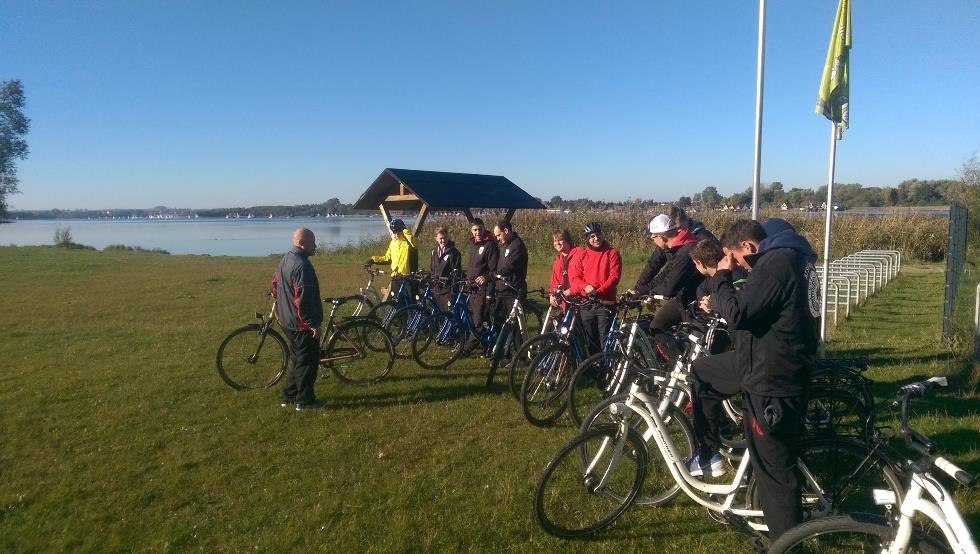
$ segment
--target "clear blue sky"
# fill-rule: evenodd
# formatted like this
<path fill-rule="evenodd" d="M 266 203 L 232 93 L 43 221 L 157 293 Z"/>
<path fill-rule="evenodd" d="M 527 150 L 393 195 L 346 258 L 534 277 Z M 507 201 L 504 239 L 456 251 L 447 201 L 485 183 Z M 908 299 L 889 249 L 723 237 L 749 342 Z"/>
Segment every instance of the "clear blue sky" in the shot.
<path fill-rule="evenodd" d="M 28 100 L 30 158 L 19 166 L 23 194 L 10 198 L 13 209 L 187 207 L 314 203 L 334 196 L 351 203 L 385 167 L 503 174 L 536 196 L 675 199 L 713 185 L 725 194 L 746 188 L 752 180 L 757 1 L 599 2 L 464 1 L 446 2 L 56 1 L 0 0 L 0 80 L 22 79 Z M 975 0 L 854 0 L 850 131 L 839 146 L 837 180 L 882 187 L 908 178 L 950 178 L 980 145 L 980 4 Z M 769 1 L 762 180 L 815 188 L 826 181 L 828 124 L 813 108 L 837 1 Z"/>

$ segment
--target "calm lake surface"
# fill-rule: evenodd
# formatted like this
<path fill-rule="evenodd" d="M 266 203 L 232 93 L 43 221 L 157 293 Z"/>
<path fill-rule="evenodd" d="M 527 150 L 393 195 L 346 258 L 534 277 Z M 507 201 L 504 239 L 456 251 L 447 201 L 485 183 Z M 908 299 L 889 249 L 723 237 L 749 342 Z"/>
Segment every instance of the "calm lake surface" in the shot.
<path fill-rule="evenodd" d="M 299 227 L 309 227 L 315 234 L 319 246 L 334 247 L 387 237 L 387 231 L 380 217 L 352 216 L 324 218 L 268 218 L 157 220 L 22 220 L 0 224 L 0 245 L 53 245 L 55 231 L 60 228 L 70 228 L 73 242 L 101 249 L 109 245 L 139 246 L 148 249 L 159 248 L 174 254 L 196 254 L 250 256 L 263 256 L 283 253 L 290 248 L 292 232 Z"/>

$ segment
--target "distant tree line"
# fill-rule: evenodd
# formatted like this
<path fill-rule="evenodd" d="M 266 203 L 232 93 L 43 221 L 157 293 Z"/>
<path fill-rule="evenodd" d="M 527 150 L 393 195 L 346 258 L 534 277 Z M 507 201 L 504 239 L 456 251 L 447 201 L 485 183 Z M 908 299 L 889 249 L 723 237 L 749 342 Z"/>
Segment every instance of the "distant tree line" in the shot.
<path fill-rule="evenodd" d="M 21 219 L 121 219 L 170 218 L 181 219 L 197 217 L 210 218 L 234 217 L 247 218 L 250 214 L 255 218 L 267 217 L 271 214 L 274 218 L 285 217 L 312 217 L 317 216 L 363 214 L 375 213 L 373 211 L 353 210 L 352 205 L 342 203 L 336 198 L 332 198 L 323 203 L 317 204 L 237 207 L 208 209 L 173 208 L 161 206 L 148 209 L 91 210 L 87 209 L 67 210 L 54 209 L 44 210 L 29 210 L 11 211 L 9 215 Z"/>

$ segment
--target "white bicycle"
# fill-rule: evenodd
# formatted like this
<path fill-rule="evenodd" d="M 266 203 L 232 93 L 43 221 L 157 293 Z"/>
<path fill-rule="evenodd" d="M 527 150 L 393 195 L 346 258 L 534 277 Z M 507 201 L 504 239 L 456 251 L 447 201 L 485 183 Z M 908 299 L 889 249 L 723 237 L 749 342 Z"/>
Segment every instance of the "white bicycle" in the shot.
<path fill-rule="evenodd" d="M 941 470 L 963 485 L 970 485 L 975 478 L 942 457 L 931 454 L 936 446 L 935 442 L 916 431 L 909 424 L 909 402 L 912 397 L 922 396 L 928 388 L 934 385 L 946 386 L 946 377 L 934 377 L 925 381 L 902 386 L 901 413 L 901 432 L 908 446 L 922 456 L 916 461 L 910 462 L 911 480 L 907 494 L 902 498 L 898 518 L 859 513 L 825 518 L 804 523 L 784 533 L 772 546 L 770 553 L 807 552 L 877 552 L 886 553 L 923 552 L 950 552 L 968 554 L 976 554 L 978 550 L 967 525 L 952 500 L 952 496 L 930 472 L 934 468 Z M 917 514 L 924 516 L 938 529 L 945 541 L 918 529 L 912 524 Z M 889 507 L 896 505 L 899 499 L 890 491 L 874 490 L 875 503 Z"/>
<path fill-rule="evenodd" d="M 546 465 L 535 488 L 534 509 L 536 520 L 549 534 L 565 538 L 576 538 L 594 533 L 610 525 L 632 504 L 658 506 L 667 503 L 682 491 L 716 518 L 731 524 L 756 537 L 760 531 L 767 531 L 759 505 L 759 492 L 750 476 L 750 457 L 745 449 L 730 481 L 698 479 L 690 474 L 685 462 L 693 452 L 694 439 L 690 424 L 679 408 L 669 402 L 670 395 L 656 389 L 658 384 L 677 383 L 680 376 L 650 369 L 634 368 L 636 379 L 626 394 L 611 397 L 598 404 L 583 420 L 583 432 L 561 448 Z M 809 518 L 850 512 L 855 499 L 870 498 L 872 488 L 884 488 L 900 496 L 901 486 L 890 464 L 873 453 L 860 441 L 835 437 L 822 437 L 801 442 L 799 467 L 802 475 L 802 501 L 805 516 Z M 652 443 L 659 456 L 651 457 L 647 443 Z M 643 435 L 636 429 L 645 428 Z"/>

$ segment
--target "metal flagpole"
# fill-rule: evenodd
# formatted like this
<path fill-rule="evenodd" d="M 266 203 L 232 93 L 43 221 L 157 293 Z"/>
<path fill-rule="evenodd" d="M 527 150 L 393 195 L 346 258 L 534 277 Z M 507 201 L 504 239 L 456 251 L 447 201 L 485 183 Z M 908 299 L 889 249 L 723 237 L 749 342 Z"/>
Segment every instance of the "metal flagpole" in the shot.
<path fill-rule="evenodd" d="M 765 24 L 766 0 L 759 0 L 758 44 L 757 55 L 757 84 L 756 107 L 755 143 L 754 158 L 754 170 L 752 194 L 752 219 L 758 220 L 760 179 L 761 173 L 761 147 L 762 127 L 765 47 Z"/>
<path fill-rule="evenodd" d="M 828 300 L 829 269 L 831 258 L 831 228 L 833 216 L 833 188 L 835 168 L 836 146 L 838 135 L 837 124 L 831 120 L 831 136 L 829 160 L 826 222 L 825 227 L 823 257 L 824 263 L 822 277 L 822 294 L 820 336 L 821 343 L 826 343 L 827 308 Z"/>

